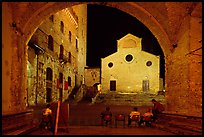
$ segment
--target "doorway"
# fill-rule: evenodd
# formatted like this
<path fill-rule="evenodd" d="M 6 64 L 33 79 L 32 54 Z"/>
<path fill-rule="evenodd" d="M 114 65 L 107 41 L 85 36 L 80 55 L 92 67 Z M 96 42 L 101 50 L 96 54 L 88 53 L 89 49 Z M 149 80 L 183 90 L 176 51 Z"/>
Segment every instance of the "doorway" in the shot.
<path fill-rule="evenodd" d="M 110 83 L 110 91 L 116 91 L 116 81 L 115 80 L 111 80 Z"/>

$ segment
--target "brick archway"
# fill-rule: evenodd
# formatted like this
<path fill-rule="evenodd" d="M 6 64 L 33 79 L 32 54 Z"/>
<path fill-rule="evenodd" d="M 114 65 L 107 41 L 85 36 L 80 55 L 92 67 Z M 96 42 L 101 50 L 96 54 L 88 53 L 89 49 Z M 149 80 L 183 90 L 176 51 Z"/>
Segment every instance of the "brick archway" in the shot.
<path fill-rule="evenodd" d="M 23 28 L 22 30 L 25 35 L 24 34 L 23 41 L 27 44 L 32 35 L 44 19 L 48 17 L 52 14 L 57 12 L 65 8 L 81 4 L 95 4 L 108 6 L 119 9 L 120 10 L 127 13 L 136 18 L 146 26 L 152 33 L 156 38 L 162 49 L 164 53 L 164 56 L 166 56 L 170 53 L 170 49 L 168 48 L 170 44 L 170 41 L 167 35 L 167 34 L 162 27 L 152 15 L 142 7 L 137 4 L 133 2 L 118 3 L 116 2 L 108 2 L 106 3 L 100 2 L 56 2 L 52 2 L 44 5 L 40 8 L 35 11 L 25 23 Z"/>

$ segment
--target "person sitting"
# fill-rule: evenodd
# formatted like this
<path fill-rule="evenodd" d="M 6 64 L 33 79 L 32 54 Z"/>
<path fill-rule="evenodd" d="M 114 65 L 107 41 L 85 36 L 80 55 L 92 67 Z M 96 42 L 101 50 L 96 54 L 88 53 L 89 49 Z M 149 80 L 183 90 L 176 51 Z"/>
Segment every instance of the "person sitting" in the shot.
<path fill-rule="evenodd" d="M 140 120 L 140 112 L 139 112 L 137 107 L 135 107 L 134 106 L 133 111 L 131 111 L 128 117 L 128 126 L 130 126 L 133 119 L 133 117 L 137 117 L 138 122 L 137 120 L 138 123 Z"/>
<path fill-rule="evenodd" d="M 107 126 L 109 121 L 111 124 L 112 118 L 112 113 L 110 109 L 110 107 L 106 107 L 106 110 L 101 112 L 101 122 L 102 126 L 105 120 L 105 123 L 106 127 Z"/>
<path fill-rule="evenodd" d="M 165 109 L 163 105 L 159 102 L 154 99 L 152 99 L 152 101 L 153 105 L 154 105 L 152 109 L 153 117 L 153 121 L 155 122 L 158 118 L 159 114 L 163 112 Z"/>
<path fill-rule="evenodd" d="M 151 122 L 153 117 L 153 112 L 152 114 L 150 107 L 147 111 L 147 112 L 144 113 L 141 117 L 139 124 L 140 127 L 141 125 L 141 124 L 145 123 L 147 127 L 148 126 L 151 126 Z"/>
<path fill-rule="evenodd" d="M 41 126 L 42 126 L 46 129 L 52 129 L 52 110 L 50 108 L 50 104 L 48 104 L 47 103 L 46 108 L 43 109 L 42 114 L 42 121 Z"/>

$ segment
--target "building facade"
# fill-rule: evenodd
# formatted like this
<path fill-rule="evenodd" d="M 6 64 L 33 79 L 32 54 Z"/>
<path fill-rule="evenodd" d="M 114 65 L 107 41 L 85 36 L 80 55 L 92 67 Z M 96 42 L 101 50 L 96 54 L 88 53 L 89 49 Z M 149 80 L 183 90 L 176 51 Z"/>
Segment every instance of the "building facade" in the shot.
<path fill-rule="evenodd" d="M 117 41 L 117 52 L 113 53 L 113 54 L 101 59 L 102 65 L 101 72 L 101 76 L 102 92 L 117 91 L 117 92 L 128 93 L 137 93 L 142 92 L 157 93 L 159 90 L 160 81 L 159 83 L 160 63 L 160 57 L 146 52 L 142 51 L 141 38 L 135 37 L 135 36 L 131 34 L 127 34 L 127 35 Z"/>
<path fill-rule="evenodd" d="M 60 99 L 63 101 L 67 99 L 69 95 L 72 91 L 74 87 L 79 87 L 84 81 L 84 70 L 82 69 L 86 64 L 86 25 L 86 5 L 80 5 L 64 9 L 52 15 L 44 21 L 42 23 L 37 29 L 31 38 L 28 45 L 27 77 L 28 76 L 27 82 L 28 86 L 27 91 L 27 101 L 28 105 L 42 104 L 51 102 L 56 101 Z"/>

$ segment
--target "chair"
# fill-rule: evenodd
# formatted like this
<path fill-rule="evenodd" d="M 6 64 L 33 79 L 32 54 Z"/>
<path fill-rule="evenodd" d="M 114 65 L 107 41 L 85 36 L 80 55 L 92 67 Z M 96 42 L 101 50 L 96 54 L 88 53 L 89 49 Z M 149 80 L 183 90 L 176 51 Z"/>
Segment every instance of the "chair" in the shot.
<path fill-rule="evenodd" d="M 103 121 L 105 122 L 105 126 L 107 126 L 109 122 L 111 126 L 112 124 L 112 116 L 107 114 L 107 115 L 104 116 Z"/>
<path fill-rule="evenodd" d="M 52 119 L 51 115 L 42 115 L 42 119 L 39 126 L 40 126 L 41 130 L 43 128 L 50 129 L 52 126 Z"/>
<path fill-rule="evenodd" d="M 146 126 L 151 126 L 152 118 L 152 116 L 145 116 L 144 118 L 143 116 L 143 120 Z"/>
<path fill-rule="evenodd" d="M 125 115 L 123 114 L 119 114 L 115 116 L 115 127 L 117 127 L 117 122 L 119 121 L 123 121 L 123 127 L 125 127 Z"/>
<path fill-rule="evenodd" d="M 131 119 L 131 122 L 135 122 L 135 127 L 138 126 L 139 126 L 140 119 L 140 115 L 133 115 Z"/>

